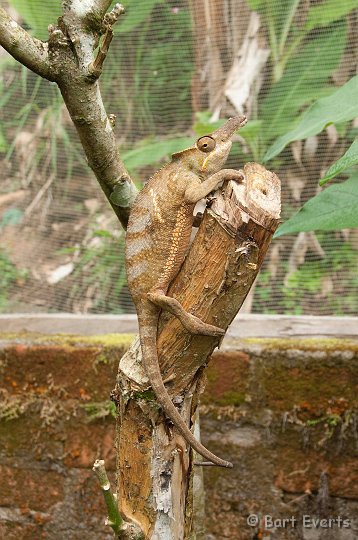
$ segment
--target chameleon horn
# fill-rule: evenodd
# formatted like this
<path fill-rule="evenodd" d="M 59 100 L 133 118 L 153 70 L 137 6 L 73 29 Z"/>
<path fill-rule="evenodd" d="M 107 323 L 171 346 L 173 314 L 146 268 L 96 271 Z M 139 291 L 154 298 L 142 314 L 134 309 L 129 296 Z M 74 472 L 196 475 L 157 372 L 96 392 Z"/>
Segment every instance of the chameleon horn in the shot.
<path fill-rule="evenodd" d="M 247 121 L 247 117 L 240 115 L 228 119 L 226 123 L 221 127 L 214 131 L 212 135 L 214 139 L 225 141 L 229 140 L 232 136 L 237 130 L 245 125 Z"/>

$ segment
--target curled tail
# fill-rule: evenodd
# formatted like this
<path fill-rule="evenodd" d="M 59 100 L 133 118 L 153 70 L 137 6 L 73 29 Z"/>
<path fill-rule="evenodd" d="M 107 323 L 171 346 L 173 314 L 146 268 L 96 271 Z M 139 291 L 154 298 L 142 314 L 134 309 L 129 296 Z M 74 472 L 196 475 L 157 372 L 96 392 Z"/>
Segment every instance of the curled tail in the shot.
<path fill-rule="evenodd" d="M 159 403 L 168 417 L 173 423 L 178 431 L 192 448 L 199 454 L 214 464 L 218 466 L 229 468 L 233 468 L 233 464 L 218 457 L 207 449 L 196 439 L 191 431 L 172 402 L 170 397 L 164 385 L 159 367 L 157 349 L 157 333 L 158 313 L 141 313 L 139 314 L 140 337 L 143 360 L 146 372 L 153 390 Z"/>

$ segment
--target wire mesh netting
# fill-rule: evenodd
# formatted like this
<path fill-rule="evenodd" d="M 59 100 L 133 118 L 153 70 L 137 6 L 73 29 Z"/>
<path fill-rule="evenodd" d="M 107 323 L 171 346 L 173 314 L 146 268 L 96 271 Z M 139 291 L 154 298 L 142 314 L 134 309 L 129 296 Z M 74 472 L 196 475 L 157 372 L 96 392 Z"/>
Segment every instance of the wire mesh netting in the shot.
<path fill-rule="evenodd" d="M 295 126 L 303 111 L 317 99 L 331 94 L 356 74 L 358 55 L 358 1 L 307 0 L 198 0 L 194 2 L 162 0 L 128 0 L 126 16 L 118 23 L 101 80 L 101 88 L 108 114 L 116 114 L 116 134 L 124 162 L 138 186 L 170 158 L 170 154 L 191 144 L 198 136 L 209 133 L 219 121 L 237 113 L 245 113 L 250 121 L 236 138 L 228 163 L 229 167 L 240 168 L 247 161 L 261 162 L 267 150 L 277 138 Z M 127 288 L 124 267 L 124 233 L 87 165 L 82 149 L 56 85 L 43 80 L 15 62 L 4 50 L 0 48 L 0 179 L 0 312 L 131 313 L 133 308 Z M 358 315 L 357 276 L 358 231 L 348 229 L 339 231 L 315 231 L 283 236 L 273 241 L 258 279 L 245 309 L 257 313 L 275 313 L 329 315 Z M 280 176 L 282 183 L 283 220 L 287 218 L 320 190 L 319 180 L 330 165 L 342 155 L 356 137 L 358 123 L 353 121 L 327 126 L 322 133 L 291 144 L 265 165 Z M 17 21 L 37 37 L 46 39 L 48 23 L 55 22 L 60 13 L 60 1 L 14 0 L 10 2 L 0 1 Z"/>

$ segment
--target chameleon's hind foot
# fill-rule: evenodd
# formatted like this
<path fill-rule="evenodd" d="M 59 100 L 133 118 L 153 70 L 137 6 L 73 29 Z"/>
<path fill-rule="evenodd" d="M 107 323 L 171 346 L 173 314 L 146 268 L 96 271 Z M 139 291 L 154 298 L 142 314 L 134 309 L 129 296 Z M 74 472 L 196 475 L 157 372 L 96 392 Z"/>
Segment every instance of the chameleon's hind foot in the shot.
<path fill-rule="evenodd" d="M 230 462 L 224 461 L 224 464 L 222 465 L 221 464 L 219 465 L 216 463 L 209 461 L 195 461 L 194 464 L 194 466 L 221 466 L 228 468 L 233 468 L 233 464 Z"/>
<path fill-rule="evenodd" d="M 183 325 L 190 333 L 194 334 L 212 336 L 222 336 L 225 334 L 225 330 L 219 327 L 205 323 L 199 318 L 189 313 L 185 312 L 187 317 L 179 318 L 179 319 Z"/>
<path fill-rule="evenodd" d="M 152 291 L 147 294 L 147 298 L 153 303 L 162 309 L 168 311 L 177 317 L 188 332 L 195 334 L 213 336 L 222 336 L 225 334 L 225 330 L 210 324 L 205 323 L 199 318 L 185 311 L 183 307 L 176 299 L 167 296 L 159 291 Z"/>

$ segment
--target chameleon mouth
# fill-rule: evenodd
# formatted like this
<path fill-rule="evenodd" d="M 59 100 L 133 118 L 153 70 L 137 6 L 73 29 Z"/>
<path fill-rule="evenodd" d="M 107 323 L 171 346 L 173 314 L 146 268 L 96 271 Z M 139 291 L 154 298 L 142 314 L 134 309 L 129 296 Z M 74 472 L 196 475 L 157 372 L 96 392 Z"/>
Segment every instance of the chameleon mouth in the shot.
<path fill-rule="evenodd" d="M 202 164 L 201 169 L 203 171 L 205 171 L 207 165 L 210 158 L 210 155 L 208 155 L 204 160 Z"/>

